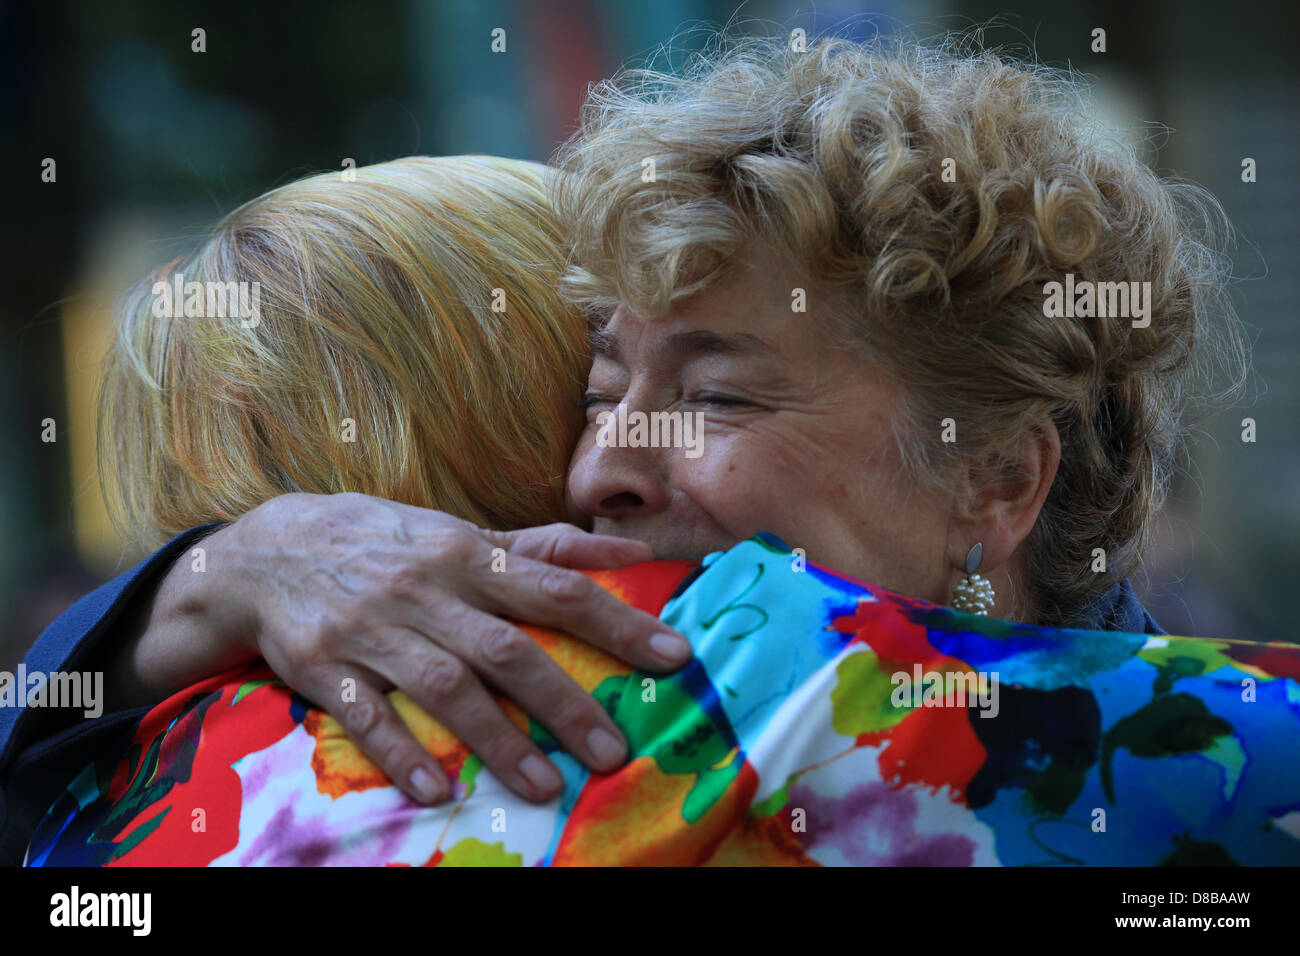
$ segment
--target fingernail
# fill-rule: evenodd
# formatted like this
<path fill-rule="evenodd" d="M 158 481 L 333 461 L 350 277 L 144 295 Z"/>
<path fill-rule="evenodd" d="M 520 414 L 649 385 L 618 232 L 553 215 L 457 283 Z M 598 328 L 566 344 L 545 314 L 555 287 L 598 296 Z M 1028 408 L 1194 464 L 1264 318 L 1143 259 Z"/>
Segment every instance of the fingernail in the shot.
<path fill-rule="evenodd" d="M 682 663 L 690 657 L 692 653 L 691 647 L 683 638 L 665 633 L 657 633 L 650 640 L 650 646 L 655 653 L 663 659 L 672 664 Z"/>
<path fill-rule="evenodd" d="M 541 795 L 553 792 L 562 785 L 562 779 L 552 765 L 543 758 L 534 754 L 526 757 L 519 763 L 519 769 L 521 773 Z"/>
<path fill-rule="evenodd" d="M 421 799 L 428 803 L 433 803 L 439 794 L 439 788 L 433 776 L 421 767 L 417 767 L 410 775 L 410 782 L 412 787 Z"/>
<path fill-rule="evenodd" d="M 615 736 L 603 728 L 598 727 L 589 732 L 586 739 L 588 747 L 598 763 L 602 765 L 616 765 L 621 763 L 625 754 L 625 749 Z"/>

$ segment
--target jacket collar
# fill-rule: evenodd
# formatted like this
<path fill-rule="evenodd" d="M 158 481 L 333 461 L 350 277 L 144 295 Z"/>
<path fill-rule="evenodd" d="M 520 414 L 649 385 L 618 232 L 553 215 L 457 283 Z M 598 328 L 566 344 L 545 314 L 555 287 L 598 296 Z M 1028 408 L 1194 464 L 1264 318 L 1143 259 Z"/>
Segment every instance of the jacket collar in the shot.
<path fill-rule="evenodd" d="M 1155 621 L 1138 600 L 1129 580 L 1125 578 L 1102 593 L 1078 615 L 1063 626 L 1076 629 L 1098 631 L 1115 631 L 1129 633 L 1163 635 L 1168 634 Z"/>

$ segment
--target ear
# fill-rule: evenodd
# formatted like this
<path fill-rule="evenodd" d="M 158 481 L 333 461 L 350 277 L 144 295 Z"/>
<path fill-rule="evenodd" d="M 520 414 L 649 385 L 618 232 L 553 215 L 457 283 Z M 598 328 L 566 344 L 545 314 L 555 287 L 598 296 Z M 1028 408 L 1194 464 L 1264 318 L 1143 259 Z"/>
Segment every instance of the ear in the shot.
<path fill-rule="evenodd" d="M 997 460 L 970 468 L 951 540 L 950 563 L 963 572 L 967 553 L 976 542 L 982 542 L 983 557 L 979 572 L 986 576 L 1007 562 L 1028 536 L 1037 520 L 1058 471 L 1061 453 L 1060 435 L 1050 417 L 1044 417 L 1012 447 L 1004 450 Z"/>

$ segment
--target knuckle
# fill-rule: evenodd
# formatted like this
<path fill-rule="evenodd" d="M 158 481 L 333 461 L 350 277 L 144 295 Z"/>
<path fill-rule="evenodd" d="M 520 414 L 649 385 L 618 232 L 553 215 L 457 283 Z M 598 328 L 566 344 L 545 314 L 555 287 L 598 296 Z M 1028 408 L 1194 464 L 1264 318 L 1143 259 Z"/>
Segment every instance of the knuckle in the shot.
<path fill-rule="evenodd" d="M 477 550 L 477 541 L 474 535 L 467 530 L 459 527 L 440 527 L 430 532 L 430 547 L 441 563 L 452 565 L 464 565 L 472 560 Z"/>
<path fill-rule="evenodd" d="M 593 712 L 594 699 L 588 695 L 569 692 L 557 694 L 553 708 L 553 715 L 549 721 L 557 733 L 568 731 L 576 732 L 585 726 L 597 724 L 596 716 Z"/>
<path fill-rule="evenodd" d="M 356 632 L 358 622 L 344 617 L 320 621 L 312 630 L 308 649 L 316 659 L 324 659 L 332 655 L 337 655 L 340 649 L 346 646 L 349 637 Z"/>
<path fill-rule="evenodd" d="M 348 638 L 346 653 L 338 656 L 345 656 L 349 660 L 362 660 L 373 661 L 391 656 L 394 652 L 395 633 L 381 626 L 358 624 L 347 630 Z M 372 621 L 377 619 L 372 617 Z"/>
<path fill-rule="evenodd" d="M 549 566 L 539 576 L 539 587 L 542 593 L 556 601 L 565 602 L 575 602 L 587 594 L 588 579 L 579 572 Z"/>
<path fill-rule="evenodd" d="M 298 668 L 306 668 L 325 659 L 334 643 L 336 635 L 331 627 L 319 625 L 294 631 L 287 635 L 284 642 L 285 655 L 292 665 Z"/>
<path fill-rule="evenodd" d="M 424 664 L 420 669 L 418 676 L 418 684 L 422 691 L 434 700 L 445 700 L 455 697 L 466 689 L 470 676 L 469 670 L 459 659 L 452 657 L 440 657 Z"/>
<path fill-rule="evenodd" d="M 494 668 L 509 668 L 524 662 L 530 649 L 531 641 L 520 631 L 507 625 L 493 627 L 480 641 L 480 652 L 484 661 Z"/>
<path fill-rule="evenodd" d="M 476 749 L 485 760 L 491 760 L 512 767 L 528 753 L 528 744 L 522 732 L 507 720 L 503 725 L 491 730 L 483 741 Z"/>
<path fill-rule="evenodd" d="M 423 589 L 424 579 L 419 569 L 413 565 L 403 564 L 391 572 L 387 577 L 385 583 L 385 588 L 389 595 L 401 599 L 412 599 Z"/>
<path fill-rule="evenodd" d="M 373 701 L 367 698 L 360 698 L 357 700 L 346 704 L 343 715 L 343 722 L 345 727 L 352 736 L 365 736 L 376 730 L 381 721 L 381 716 L 378 708 Z"/>

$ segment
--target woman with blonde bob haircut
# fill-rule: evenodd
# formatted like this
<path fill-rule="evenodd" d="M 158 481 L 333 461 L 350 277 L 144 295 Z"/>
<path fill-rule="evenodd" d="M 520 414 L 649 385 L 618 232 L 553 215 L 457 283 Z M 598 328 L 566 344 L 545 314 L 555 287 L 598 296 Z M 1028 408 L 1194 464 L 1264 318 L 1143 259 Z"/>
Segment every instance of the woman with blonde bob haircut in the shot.
<path fill-rule="evenodd" d="M 106 361 L 101 400 L 101 474 L 118 482 L 128 530 L 152 547 L 194 525 L 237 518 L 278 494 L 357 492 L 452 513 L 483 527 L 508 529 L 553 522 L 563 517 L 563 476 L 582 419 L 576 408 L 587 369 L 585 323 L 556 292 L 563 257 L 561 233 L 545 199 L 549 169 L 534 163 L 489 157 L 406 158 L 355 170 L 355 179 L 324 173 L 275 189 L 229 214 L 199 249 L 144 280 L 119 305 L 117 336 Z M 169 315 L 182 309 L 156 309 L 159 282 L 169 289 L 178 274 L 185 283 L 257 283 L 259 316 Z"/>

